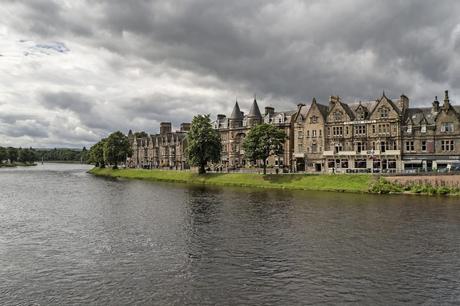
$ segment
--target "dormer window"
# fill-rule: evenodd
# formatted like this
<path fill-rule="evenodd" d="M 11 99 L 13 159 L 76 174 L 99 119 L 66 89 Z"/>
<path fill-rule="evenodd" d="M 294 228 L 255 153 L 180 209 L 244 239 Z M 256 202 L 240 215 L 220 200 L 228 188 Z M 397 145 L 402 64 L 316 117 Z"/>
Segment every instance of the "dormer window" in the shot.
<path fill-rule="evenodd" d="M 422 124 L 421 127 L 421 133 L 426 133 L 426 124 Z"/>
<path fill-rule="evenodd" d="M 407 126 L 407 133 L 412 133 L 412 125 L 410 124 L 408 125 Z"/>

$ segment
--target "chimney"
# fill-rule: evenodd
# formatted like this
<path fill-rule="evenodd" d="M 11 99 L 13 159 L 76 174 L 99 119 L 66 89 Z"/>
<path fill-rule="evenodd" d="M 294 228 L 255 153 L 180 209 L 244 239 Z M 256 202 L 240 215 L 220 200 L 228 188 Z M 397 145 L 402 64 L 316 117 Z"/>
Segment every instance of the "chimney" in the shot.
<path fill-rule="evenodd" d="M 448 110 L 450 106 L 450 103 L 448 94 L 448 90 L 445 90 L 445 95 L 444 102 L 443 106 L 444 110 Z"/>
<path fill-rule="evenodd" d="M 189 123 L 181 123 L 180 127 L 180 131 L 183 132 L 188 132 L 190 130 L 191 124 Z"/>
<path fill-rule="evenodd" d="M 409 108 L 409 98 L 405 95 L 404 94 L 400 96 L 399 105 L 398 105 L 401 111 L 403 112 L 407 109 Z"/>
<path fill-rule="evenodd" d="M 439 111 L 440 104 L 439 103 L 438 98 L 439 97 L 435 96 L 435 100 L 432 103 L 432 113 L 438 113 Z"/>
<path fill-rule="evenodd" d="M 265 115 L 269 115 L 267 114 L 273 115 L 274 113 L 274 108 L 272 107 L 267 107 L 269 106 L 265 107 Z"/>
<path fill-rule="evenodd" d="M 163 135 L 171 132 L 172 129 L 171 122 L 161 122 L 160 125 L 160 134 Z"/>
<path fill-rule="evenodd" d="M 340 98 L 337 96 L 330 96 L 329 101 L 329 109 L 332 109 L 337 102 L 339 102 Z"/>

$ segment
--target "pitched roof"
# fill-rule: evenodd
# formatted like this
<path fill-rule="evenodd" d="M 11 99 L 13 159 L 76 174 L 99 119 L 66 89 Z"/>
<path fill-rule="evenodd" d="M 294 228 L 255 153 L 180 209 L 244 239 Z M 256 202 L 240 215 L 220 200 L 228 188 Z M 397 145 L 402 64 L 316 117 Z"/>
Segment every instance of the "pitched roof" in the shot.
<path fill-rule="evenodd" d="M 235 105 L 231 114 L 229 118 L 230 119 L 242 120 L 243 118 L 243 116 L 240 109 L 237 100 L 235 104 Z"/>

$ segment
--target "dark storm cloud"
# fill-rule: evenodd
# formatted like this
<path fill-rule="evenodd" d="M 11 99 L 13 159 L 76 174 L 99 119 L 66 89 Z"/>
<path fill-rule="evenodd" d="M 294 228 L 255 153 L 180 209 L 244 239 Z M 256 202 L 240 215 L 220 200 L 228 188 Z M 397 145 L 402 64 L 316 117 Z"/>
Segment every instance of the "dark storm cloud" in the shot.
<path fill-rule="evenodd" d="M 93 132 L 99 135 L 115 130 L 140 129 L 151 131 L 159 121 L 172 121 L 176 126 L 197 113 L 229 113 L 236 97 L 245 98 L 255 93 L 262 98 L 261 106 L 269 104 L 279 109 L 293 109 L 298 102 L 309 102 L 314 95 L 325 104 L 330 95 L 340 95 L 345 99 L 376 99 L 383 90 L 393 98 L 405 92 L 411 99 L 412 105 L 428 105 L 435 95 L 441 96 L 444 89 L 450 89 L 454 100 L 460 91 L 460 18 L 460 2 L 452 0 L 443 1 L 425 0 L 388 1 L 381 0 L 305 1 L 266 1 L 180 0 L 176 1 L 136 0 L 56 1 L 36 0 L 27 2 L 10 0 L 9 27 L 20 32 L 25 38 L 43 42 L 62 41 L 73 51 L 69 53 L 77 63 L 90 63 L 86 66 L 63 70 L 52 79 L 53 91 L 42 91 L 43 86 L 30 86 L 41 90 L 32 93 L 46 110 L 69 111 L 89 133 L 75 132 L 67 139 L 92 140 Z M 134 85 L 143 79 L 152 80 L 152 90 L 148 84 Z M 47 67 L 39 62 L 32 67 Z"/>

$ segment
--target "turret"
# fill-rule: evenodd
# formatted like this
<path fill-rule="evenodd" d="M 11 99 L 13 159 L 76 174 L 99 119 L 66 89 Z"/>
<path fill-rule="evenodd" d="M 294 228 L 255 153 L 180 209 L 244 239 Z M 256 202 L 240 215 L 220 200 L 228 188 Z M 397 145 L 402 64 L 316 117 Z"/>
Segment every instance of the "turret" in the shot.
<path fill-rule="evenodd" d="M 261 123 L 262 121 L 262 116 L 260 112 L 257 102 L 255 97 L 249 113 L 247 116 L 248 120 L 247 123 L 249 127 L 251 127 Z"/>
<path fill-rule="evenodd" d="M 186 132 L 190 131 L 191 124 L 189 123 L 181 123 L 180 127 L 180 131 L 182 132 Z"/>
<path fill-rule="evenodd" d="M 237 100 L 231 114 L 229 118 L 229 127 L 232 128 L 241 127 L 243 122 L 243 115 L 240 109 Z"/>
<path fill-rule="evenodd" d="M 268 106 L 266 107 L 265 108 L 265 115 L 273 115 L 274 113 L 274 107 L 270 107 Z"/>

